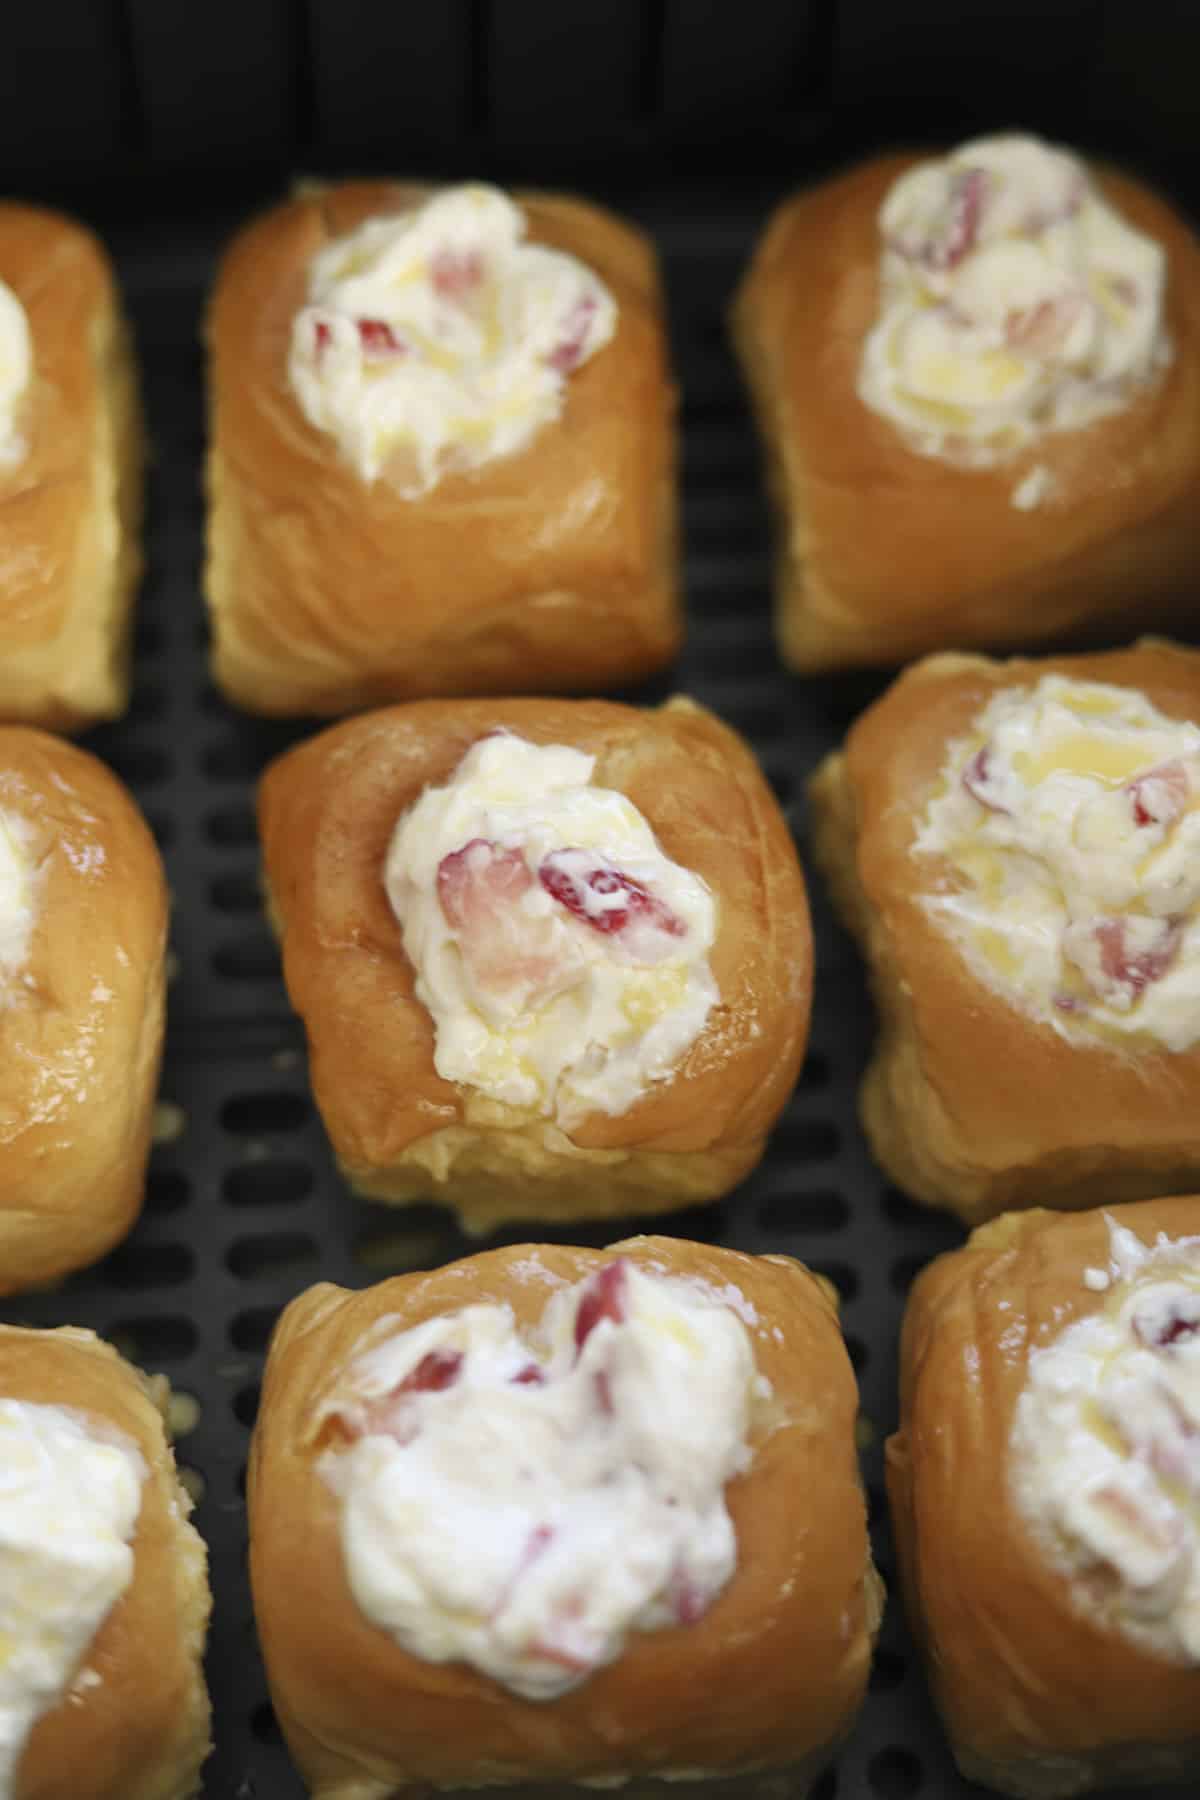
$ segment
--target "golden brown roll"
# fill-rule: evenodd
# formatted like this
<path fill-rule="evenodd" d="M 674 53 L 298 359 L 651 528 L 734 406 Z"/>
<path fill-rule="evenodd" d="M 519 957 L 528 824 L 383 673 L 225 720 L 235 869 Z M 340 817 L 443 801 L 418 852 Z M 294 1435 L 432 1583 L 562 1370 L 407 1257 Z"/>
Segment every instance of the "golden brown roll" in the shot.
<path fill-rule="evenodd" d="M 256 1611 L 275 1707 L 290 1747 L 315 1797 L 414 1795 L 487 1783 L 506 1795 L 530 1784 L 622 1783 L 622 1793 L 743 1794 L 806 1793 L 810 1779 L 847 1728 L 864 1691 L 882 1592 L 870 1561 L 853 1439 L 857 1393 L 828 1288 L 788 1258 L 762 1258 L 651 1236 L 600 1250 L 523 1245 L 487 1253 L 429 1274 L 396 1278 L 356 1294 L 320 1284 L 287 1308 L 272 1342 L 250 1467 L 251 1565 Z M 347 1575 L 342 1521 L 324 1460 L 360 1423 L 346 1373 L 359 1354 L 440 1315 L 488 1305 L 509 1306 L 524 1340 L 539 1344 L 533 1328 L 555 1293 L 588 1277 L 592 1295 L 611 1278 L 618 1257 L 641 1274 L 678 1276 L 745 1323 L 758 1384 L 771 1383 L 749 1438 L 752 1460 L 723 1490 L 738 1544 L 733 1575 L 699 1618 L 632 1631 L 616 1658 L 557 1696 L 530 1699 L 464 1661 L 420 1659 L 361 1611 Z M 443 1350 L 421 1364 L 444 1386 L 454 1357 Z M 578 1363 L 590 1333 L 573 1298 Z"/>
<path fill-rule="evenodd" d="M 879 209 L 893 184 L 923 159 L 911 153 L 881 156 L 790 198 L 772 215 L 733 309 L 733 331 L 764 439 L 778 518 L 777 623 L 782 657 L 799 671 L 893 664 L 939 649 L 1029 647 L 1073 636 L 1121 635 L 1195 616 L 1200 547 L 1200 244 L 1176 211 L 1142 184 L 1113 170 L 1091 171 L 1101 193 L 1129 224 L 1156 240 L 1166 253 L 1165 322 L 1173 352 L 1168 368 L 1136 390 L 1128 404 L 1076 429 L 1046 430 L 990 467 L 918 452 L 891 420 L 859 398 L 859 360 L 881 305 Z"/>
<path fill-rule="evenodd" d="M 14 203 L 0 204 L 0 278 L 25 312 L 33 378 L 17 408 L 16 433 L 22 447 L 17 461 L 0 454 L 0 718 L 70 731 L 123 713 L 128 699 L 132 601 L 142 565 L 138 533 L 141 511 L 142 435 L 133 356 L 110 265 L 100 243 L 85 228 L 58 214 Z"/>
<path fill-rule="evenodd" d="M 843 917 L 864 946 L 880 1017 L 880 1036 L 861 1091 L 862 1120 L 878 1163 L 907 1193 L 976 1223 L 1008 1208 L 1034 1204 L 1070 1208 L 1188 1189 L 1200 1174 L 1200 1020 L 1190 991 L 1197 947 L 1196 903 L 1190 892 L 1200 731 L 1200 653 L 1145 639 L 1132 649 L 1091 656 L 996 662 L 968 655 L 932 657 L 910 669 L 855 723 L 842 750 L 826 759 L 811 785 L 814 849 Z M 1127 923 L 1108 890 L 1111 871 L 1100 868 L 1094 897 L 1089 895 L 1090 861 L 1037 876 L 1050 889 L 1065 869 L 1083 896 L 1072 894 L 1070 955 L 1057 952 L 1053 977 L 1039 989 L 1048 931 L 1055 926 L 1065 889 L 1028 914 L 1028 931 L 987 907 L 1021 864 L 970 863 L 999 829 L 1017 830 L 1002 788 L 981 781 L 984 711 L 1008 705 L 999 695 L 1072 692 L 1081 683 L 1080 715 L 1063 710 L 1067 762 L 1074 732 L 1083 745 L 1110 703 L 1152 721 L 1149 735 L 1114 716 L 1112 766 L 1084 784 L 1086 808 L 1071 798 L 1056 852 L 1067 857 L 1078 834 L 1100 827 L 1117 830 L 1117 876 L 1133 875 L 1132 908 L 1166 907 L 1166 916 Z M 1168 805 L 1174 808 L 1168 877 L 1181 885 L 1163 897 L 1136 862 L 1143 855 L 1151 872 L 1167 832 L 1141 808 L 1138 769 L 1153 775 L 1159 741 L 1183 744 Z M 934 838 L 917 848 L 937 806 L 975 790 L 961 856 Z M 1144 928 L 1161 935 L 1120 959 L 1121 933 Z M 960 913 L 980 921 L 973 939 L 954 929 Z M 997 781 L 1011 778 L 1010 758 L 991 772 Z M 1107 973 L 1088 960 L 1089 945 L 1108 964 Z"/>
<path fill-rule="evenodd" d="M 1005 1216 L 976 1231 L 965 1248 L 938 1258 L 917 1280 L 909 1300 L 902 1340 L 900 1429 L 887 1445 L 888 1485 L 908 1617 L 924 1648 L 928 1677 L 960 1767 L 968 1778 L 1030 1800 L 1051 1800 L 1126 1781 L 1195 1781 L 1200 1771 L 1200 1643 L 1188 1650 L 1178 1634 L 1197 1593 L 1175 1570 L 1177 1605 L 1154 1612 L 1144 1564 L 1141 1592 L 1121 1574 L 1132 1544 L 1114 1536 L 1101 1555 L 1094 1517 L 1131 1496 L 1146 1512 L 1152 1537 L 1165 1504 L 1193 1556 L 1196 1484 L 1173 1489 L 1180 1509 L 1158 1489 L 1154 1396 L 1189 1376 L 1178 1315 L 1168 1331 L 1142 1335 L 1168 1287 L 1179 1286 L 1176 1306 L 1200 1317 L 1200 1198 L 1190 1196 L 1064 1216 L 1037 1211 Z M 1113 1373 L 1096 1377 L 1093 1424 L 1076 1414 L 1069 1433 L 1046 1404 L 1067 1357 L 1090 1370 L 1120 1340 L 1126 1396 Z M 1069 1385 L 1050 1404 L 1073 1405 Z"/>
<path fill-rule="evenodd" d="M 209 1750 L 209 1703 L 201 1668 L 210 1604 L 205 1545 L 187 1519 L 192 1506 L 178 1479 L 164 1428 L 165 1380 L 149 1380 L 89 1331 L 67 1328 L 39 1332 L 0 1324 L 0 1409 L 13 1401 L 37 1408 L 64 1409 L 87 1438 L 135 1450 L 145 1469 L 132 1539 L 132 1573 L 84 1650 L 82 1663 L 68 1672 L 69 1687 L 21 1737 L 12 1800 L 53 1800 L 68 1794 L 80 1800 L 186 1800 L 198 1791 L 200 1767 Z M 25 1540 L 6 1526 L 5 1582 L 11 1597 L 26 1598 L 18 1579 Z M 17 1648 L 37 1617 L 36 1603 L 15 1611 Z M 8 1468 L 0 1509 L 11 1508 L 20 1484 Z M 6 1719 L 13 1690 L 6 1685 Z"/>
<path fill-rule="evenodd" d="M 372 219 L 410 211 L 435 191 L 410 184 L 359 181 L 305 189 L 243 230 L 224 262 L 209 316 L 212 394 L 207 593 L 213 618 L 215 679 L 234 702 L 257 712 L 334 714 L 389 701 L 444 694 L 587 690 L 641 677 L 670 660 L 679 646 L 673 390 L 669 374 L 656 260 L 648 239 L 624 221 L 582 201 L 538 193 L 517 195 L 531 242 L 575 256 L 599 276 L 618 303 L 615 336 L 566 380 L 562 413 L 514 453 L 441 478 L 432 492 L 406 500 L 388 478 L 365 482 L 331 435 L 308 422 L 288 379 L 293 320 L 304 303 L 310 259 L 330 242 Z"/>
<path fill-rule="evenodd" d="M 276 761 L 260 789 L 260 821 L 270 910 L 281 939 L 288 991 L 307 1028 L 315 1096 L 340 1163 L 357 1190 L 392 1202 L 434 1197 L 457 1207 L 467 1230 L 482 1231 L 511 1218 L 569 1219 L 667 1210 L 724 1193 L 758 1162 L 769 1130 L 795 1084 L 806 1040 L 811 990 L 811 937 L 803 879 L 785 822 L 750 751 L 730 729 L 685 699 L 648 713 L 604 702 L 510 700 L 413 703 L 333 727 Z M 390 840 L 401 814 L 458 770 L 468 752 L 498 732 L 532 747 L 565 746 L 595 759 L 593 783 L 637 807 L 665 855 L 707 889 L 716 931 L 707 962 L 716 995 L 689 1047 L 615 1110 L 576 1110 L 571 1122 L 545 1098 L 504 1098 L 501 1088 L 439 1075 L 434 1056 L 443 1054 L 384 882 Z M 442 864 L 461 863 L 471 844 Z"/>
<path fill-rule="evenodd" d="M 69 744 L 27 727 L 0 728 L 0 1044 L 4 1069 L 0 1158 L 0 1292 L 7 1293 L 51 1281 L 100 1257 L 127 1233 L 140 1210 L 163 1037 L 167 893 L 161 860 L 145 822 L 125 788 L 96 758 Z"/>

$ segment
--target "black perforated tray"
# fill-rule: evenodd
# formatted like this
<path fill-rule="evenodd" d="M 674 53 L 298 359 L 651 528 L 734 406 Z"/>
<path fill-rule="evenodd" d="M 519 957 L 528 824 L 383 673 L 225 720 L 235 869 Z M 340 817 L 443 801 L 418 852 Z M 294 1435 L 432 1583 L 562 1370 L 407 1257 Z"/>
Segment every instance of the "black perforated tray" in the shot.
<path fill-rule="evenodd" d="M 3 1303 L 0 1314 L 16 1323 L 91 1325 L 198 1402 L 199 1419 L 177 1450 L 203 1486 L 195 1520 L 210 1545 L 215 1608 L 208 1660 L 217 1739 L 204 1790 L 211 1800 L 297 1800 L 303 1791 L 277 1734 L 258 1657 L 245 1569 L 244 1467 L 267 1337 L 282 1304 L 318 1277 L 354 1286 L 468 1253 L 469 1245 L 437 1209 L 393 1210 L 352 1200 L 335 1171 L 309 1097 L 302 1032 L 290 1012 L 260 905 L 252 788 L 265 762 L 312 727 L 264 725 L 233 713 L 207 682 L 199 579 L 202 535 L 203 367 L 198 335 L 202 302 L 231 217 L 179 225 L 144 219 L 112 239 L 137 330 L 154 448 L 148 523 L 149 571 L 141 604 L 134 701 L 128 719 L 85 740 L 131 784 L 164 849 L 174 899 L 173 954 L 161 1138 L 152 1153 L 145 1216 L 124 1247 L 56 1292 Z M 755 442 L 723 329 L 728 298 L 775 186 L 714 211 L 695 190 L 612 195 L 655 233 L 666 260 L 676 366 L 682 382 L 689 645 L 672 677 L 627 697 L 652 701 L 677 688 L 705 702 L 750 737 L 805 851 L 805 780 L 881 680 L 803 681 L 780 671 L 769 630 L 767 521 Z M 856 1122 L 855 1095 L 872 1028 L 858 960 L 813 882 L 818 978 L 811 1047 L 802 1078 L 760 1170 L 724 1203 L 671 1217 L 665 1229 L 752 1250 L 795 1253 L 835 1281 L 862 1391 L 862 1449 L 877 1556 L 890 1587 L 893 1570 L 882 1484 L 882 1440 L 895 1423 L 896 1342 L 906 1289 L 925 1259 L 961 1239 L 956 1226 L 912 1207 L 871 1166 Z M 975 1792 L 954 1775 L 895 1598 L 889 1602 L 865 1713 L 817 1800 L 961 1799 Z M 558 1234 L 598 1244 L 617 1233 L 611 1228 Z"/>

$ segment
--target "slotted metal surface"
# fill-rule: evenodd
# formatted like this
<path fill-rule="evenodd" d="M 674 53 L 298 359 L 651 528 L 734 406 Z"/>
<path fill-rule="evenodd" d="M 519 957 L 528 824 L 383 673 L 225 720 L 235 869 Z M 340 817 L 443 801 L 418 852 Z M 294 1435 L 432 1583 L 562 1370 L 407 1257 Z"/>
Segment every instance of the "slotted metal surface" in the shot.
<path fill-rule="evenodd" d="M 436 1208 L 396 1211 L 352 1200 L 334 1170 L 308 1091 L 302 1035 L 290 1012 L 258 898 L 252 786 L 263 765 L 311 727 L 263 724 L 237 715 L 213 692 L 206 676 L 201 598 L 203 373 L 197 328 L 218 249 L 234 219 L 129 222 L 111 236 L 140 342 L 154 451 L 148 529 L 150 567 L 142 604 L 134 704 L 127 720 L 86 740 L 127 779 L 160 836 L 174 895 L 172 978 L 161 1139 L 153 1150 L 145 1216 L 123 1248 L 58 1291 L 3 1304 L 14 1322 L 90 1324 L 198 1401 L 198 1418 L 177 1449 L 202 1488 L 195 1518 L 211 1548 L 215 1609 L 209 1661 L 217 1746 L 205 1779 L 210 1800 L 297 1800 L 302 1791 L 277 1735 L 258 1658 L 245 1570 L 244 1466 L 267 1339 L 281 1305 L 318 1277 L 358 1286 L 391 1272 L 438 1263 L 473 1249 Z M 779 669 L 769 628 L 767 521 L 755 442 L 726 340 L 723 314 L 773 188 L 747 192 L 722 210 L 691 185 L 668 191 L 608 194 L 656 233 L 666 261 L 676 362 L 683 390 L 683 475 L 691 636 L 678 668 L 634 700 L 688 691 L 749 736 L 805 851 L 804 781 L 882 681 L 870 677 L 802 682 Z M 796 1253 L 835 1281 L 862 1390 L 864 1468 L 879 1564 L 893 1574 L 882 1481 L 882 1439 L 894 1423 L 897 1336 L 907 1286 L 925 1259 L 961 1238 L 954 1225 L 911 1207 L 870 1165 L 855 1118 L 855 1088 L 868 1051 L 872 1023 L 857 957 L 813 884 L 818 979 L 811 1046 L 803 1077 L 759 1172 L 724 1203 L 673 1217 L 666 1229 L 748 1249 Z M 856 1732 L 819 1790 L 820 1800 L 967 1799 L 932 1717 L 896 1599 L 889 1604 L 868 1703 Z M 563 1234 L 600 1244 L 611 1230 Z"/>

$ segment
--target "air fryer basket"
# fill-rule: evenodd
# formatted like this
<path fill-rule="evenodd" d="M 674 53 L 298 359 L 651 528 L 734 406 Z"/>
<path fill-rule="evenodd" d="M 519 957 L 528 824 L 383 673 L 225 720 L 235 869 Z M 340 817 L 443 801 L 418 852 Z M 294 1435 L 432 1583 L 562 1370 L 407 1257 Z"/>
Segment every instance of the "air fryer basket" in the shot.
<path fill-rule="evenodd" d="M 633 700 L 690 692 L 749 736 L 806 853 L 805 779 L 883 682 L 871 676 L 806 682 L 780 670 L 768 625 L 769 535 L 757 448 L 724 331 L 729 295 L 768 207 L 791 186 L 879 142 L 947 138 L 1018 122 L 1132 160 L 1186 201 L 1198 20 L 1185 7 L 1132 8 L 1117 0 L 1045 0 L 1025 18 L 1006 0 L 962 6 L 858 0 L 725 6 L 693 0 L 498 0 L 383 7 L 357 0 L 212 0 L 202 9 L 147 0 L 65 0 L 55 8 L 8 9 L 0 153 L 7 191 L 77 208 L 112 244 L 137 333 L 154 450 L 133 704 L 127 719 L 84 740 L 133 787 L 165 853 L 174 899 L 169 1026 L 159 1125 L 143 1219 L 125 1246 L 57 1291 L 3 1303 L 8 1321 L 91 1325 L 197 1402 L 177 1450 L 200 1496 L 195 1518 L 211 1549 L 215 1608 L 209 1660 L 217 1739 L 203 1791 L 214 1800 L 296 1800 L 303 1790 L 278 1737 L 258 1656 L 245 1571 L 244 1462 L 267 1340 L 281 1305 L 317 1278 L 355 1285 L 472 1250 L 436 1208 L 396 1211 L 352 1200 L 335 1171 L 308 1093 L 303 1036 L 289 1009 L 259 898 L 253 784 L 267 760 L 313 727 L 265 724 L 234 713 L 208 683 L 200 585 L 204 427 L 200 315 L 220 247 L 233 226 L 298 172 L 382 169 L 577 186 L 630 212 L 655 234 L 665 259 L 682 414 L 689 642 L 676 670 Z M 760 1170 L 724 1203 L 669 1219 L 674 1233 L 800 1256 L 835 1281 L 862 1391 L 861 1441 L 877 1558 L 890 1579 L 892 1559 L 882 1481 L 882 1439 L 895 1423 L 896 1343 L 907 1286 L 929 1256 L 960 1241 L 959 1228 L 908 1203 L 871 1165 L 856 1121 L 855 1094 L 873 1029 L 859 961 L 812 881 L 818 978 L 811 1046 L 802 1078 Z M 967 1799 L 930 1709 L 898 1600 L 892 1595 L 864 1715 L 818 1800 Z M 602 1244 L 605 1229 L 558 1234 Z"/>

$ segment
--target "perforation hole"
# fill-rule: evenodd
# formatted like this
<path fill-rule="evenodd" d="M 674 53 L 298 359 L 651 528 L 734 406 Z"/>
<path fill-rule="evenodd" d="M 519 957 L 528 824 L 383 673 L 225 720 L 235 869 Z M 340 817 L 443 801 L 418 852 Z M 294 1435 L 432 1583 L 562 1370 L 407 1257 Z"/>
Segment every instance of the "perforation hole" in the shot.
<path fill-rule="evenodd" d="M 167 701 L 166 690 L 160 684 L 147 680 L 140 680 L 135 683 L 126 717 L 130 722 L 147 723 L 160 719 L 166 711 Z"/>
<path fill-rule="evenodd" d="M 179 1285 L 191 1277 L 194 1267 L 193 1253 L 187 1246 L 180 1244 L 127 1244 L 114 1252 L 103 1266 L 104 1277 L 110 1286 L 130 1290 Z"/>
<path fill-rule="evenodd" d="M 133 645 L 134 655 L 139 658 L 157 656 L 164 648 L 164 635 L 161 624 L 147 613 L 146 608 L 139 608 L 135 616 Z"/>
<path fill-rule="evenodd" d="M 261 934 L 250 935 L 218 947 L 212 957 L 212 966 L 215 973 L 224 978 L 257 981 L 277 979 L 281 972 L 280 952 L 276 940 L 264 930 Z"/>
<path fill-rule="evenodd" d="M 831 1072 L 829 1060 L 822 1052 L 810 1050 L 802 1067 L 799 1082 L 800 1088 L 807 1092 L 817 1091 L 829 1085 Z"/>
<path fill-rule="evenodd" d="M 308 1122 L 311 1109 L 306 1099 L 300 1095 L 286 1092 L 260 1092 L 234 1097 L 224 1103 L 220 1115 L 221 1123 L 225 1130 L 234 1135 L 251 1137 L 297 1131 Z"/>
<path fill-rule="evenodd" d="M 776 1144 L 783 1157 L 800 1162 L 813 1162 L 825 1160 L 836 1155 L 840 1147 L 840 1136 L 833 1124 L 826 1120 L 802 1118 L 790 1118 L 784 1120 L 776 1133 Z"/>
<path fill-rule="evenodd" d="M 824 1771 L 811 1790 L 810 1800 L 835 1800 L 838 1792 L 838 1782 L 837 1771 L 834 1766 Z"/>
<path fill-rule="evenodd" d="M 237 874 L 218 878 L 210 884 L 209 892 L 210 902 L 216 910 L 233 914 L 260 913 L 263 904 L 260 886 L 256 878 L 250 875 Z"/>
<path fill-rule="evenodd" d="M 154 746 L 122 743 L 107 751 L 105 760 L 122 781 L 133 787 L 143 788 L 157 784 L 167 778 L 171 772 L 170 758 L 164 751 Z"/>
<path fill-rule="evenodd" d="M 841 1193 L 832 1189 L 820 1189 L 771 1196 L 758 1210 L 759 1223 L 766 1232 L 793 1235 L 814 1235 L 834 1232 L 846 1229 L 850 1219 L 849 1203 Z"/>
<path fill-rule="evenodd" d="M 822 1276 L 835 1286 L 843 1302 L 852 1301 L 857 1295 L 860 1283 L 857 1271 L 850 1264 L 839 1261 L 823 1261 L 810 1263 L 813 1272 Z"/>
<path fill-rule="evenodd" d="M 903 1227 L 913 1226 L 928 1223 L 931 1215 L 928 1208 L 921 1207 L 897 1189 L 888 1186 L 883 1192 L 880 1203 L 884 1215 L 892 1222 Z"/>
<path fill-rule="evenodd" d="M 179 1361 L 193 1354 L 199 1340 L 195 1327 L 189 1319 L 175 1315 L 160 1317 L 135 1317 L 118 1321 L 108 1335 L 129 1358 L 144 1367 Z"/>
<path fill-rule="evenodd" d="M 876 1647 L 870 1678 L 870 1685 L 873 1690 L 881 1692 L 889 1692 L 898 1687 L 904 1678 L 907 1666 L 905 1658 L 895 1651 Z"/>
<path fill-rule="evenodd" d="M 217 809 L 209 813 L 205 821 L 205 831 L 210 842 L 219 848 L 244 848 L 257 844 L 257 831 L 255 813 L 252 805 L 246 803 Z"/>
<path fill-rule="evenodd" d="M 237 1420 L 248 1429 L 253 1429 L 257 1416 L 261 1394 L 260 1383 L 254 1382 L 238 1390 L 233 1399 L 232 1409 Z"/>
<path fill-rule="evenodd" d="M 190 1197 L 190 1184 L 186 1175 L 178 1169 L 166 1168 L 159 1169 L 152 1166 L 148 1172 L 145 1193 L 145 1206 L 148 1211 L 160 1216 L 164 1216 L 180 1210 L 186 1205 Z"/>
<path fill-rule="evenodd" d="M 856 1374 L 861 1374 L 869 1360 L 869 1349 L 864 1340 L 854 1334 L 846 1334 L 845 1339 L 846 1350 L 852 1366 Z"/>
<path fill-rule="evenodd" d="M 792 769 L 780 764 L 764 764 L 764 771 L 777 801 L 782 808 L 789 806 L 795 794 L 795 778 Z"/>
<path fill-rule="evenodd" d="M 166 851 L 175 840 L 175 822 L 169 816 L 151 809 L 144 809 L 144 815 L 147 825 L 151 832 L 160 851 Z"/>
<path fill-rule="evenodd" d="M 449 1238 L 446 1222 L 442 1219 L 414 1228 L 385 1223 L 368 1227 L 356 1240 L 353 1253 L 356 1262 L 375 1276 L 433 1268 L 453 1257 L 454 1250 Z"/>
<path fill-rule="evenodd" d="M 866 1491 L 868 1521 L 873 1526 L 878 1526 L 886 1515 L 886 1498 L 884 1489 L 877 1484 L 867 1484 Z"/>
<path fill-rule="evenodd" d="M 868 1780 L 873 1791 L 884 1800 L 908 1800 L 920 1790 L 922 1783 L 922 1766 L 918 1757 L 908 1750 L 897 1746 L 890 1746 L 872 1757 L 867 1767 Z"/>
<path fill-rule="evenodd" d="M 235 738 L 210 747 L 202 755 L 202 768 L 213 780 L 241 782 L 257 780 L 265 761 L 261 747 L 247 739 Z"/>
<path fill-rule="evenodd" d="M 229 1248 L 226 1260 L 231 1273 L 242 1279 L 258 1279 L 295 1270 L 316 1263 L 320 1257 L 319 1246 L 309 1234 L 297 1232 L 276 1232 L 251 1236 L 239 1240 Z"/>
<path fill-rule="evenodd" d="M 309 1166 L 298 1161 L 281 1159 L 247 1164 L 228 1170 L 223 1178 L 222 1191 L 225 1199 L 234 1206 L 273 1206 L 297 1204 L 308 1196 L 313 1186 L 313 1173 Z"/>
<path fill-rule="evenodd" d="M 265 1351 L 281 1311 L 279 1306 L 247 1308 L 235 1315 L 230 1325 L 229 1336 L 232 1347 L 240 1351 L 258 1353 Z"/>

